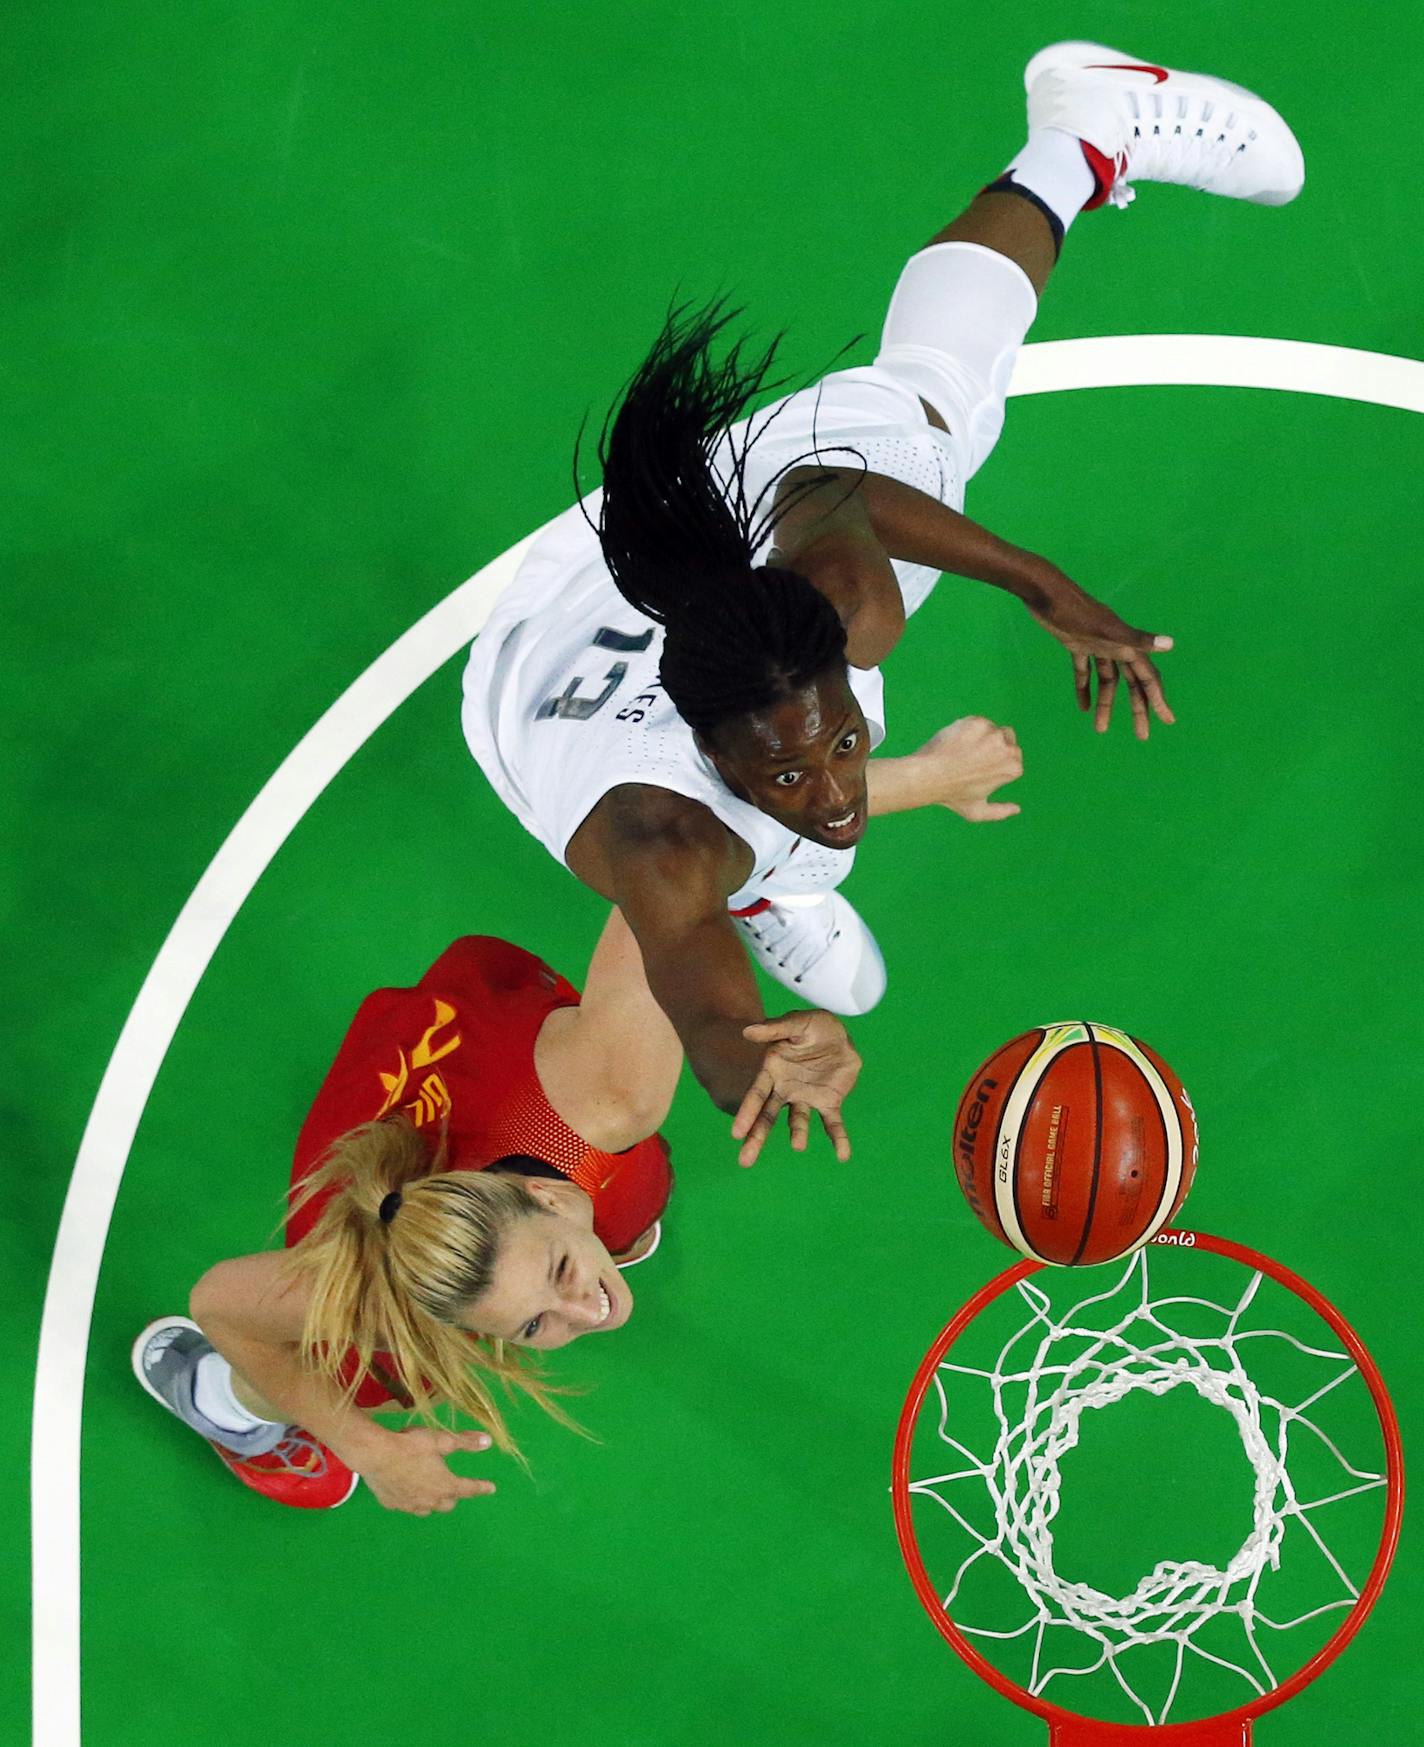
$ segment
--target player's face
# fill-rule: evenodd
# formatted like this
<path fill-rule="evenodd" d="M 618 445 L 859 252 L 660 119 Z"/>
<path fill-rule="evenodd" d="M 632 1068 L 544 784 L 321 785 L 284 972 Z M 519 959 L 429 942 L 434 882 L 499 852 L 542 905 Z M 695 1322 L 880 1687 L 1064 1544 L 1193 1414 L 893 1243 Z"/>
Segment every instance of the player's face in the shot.
<path fill-rule="evenodd" d="M 609 1253 L 592 1229 L 592 1202 L 582 1191 L 534 1179 L 527 1183 L 544 1210 L 516 1219 L 501 1237 L 492 1284 L 466 1308 L 462 1323 L 473 1331 L 537 1349 L 556 1349 L 585 1334 L 609 1332 L 622 1326 L 632 1313 L 633 1297 Z"/>
<path fill-rule="evenodd" d="M 868 814 L 866 768 L 870 747 L 866 721 L 843 672 L 822 675 L 782 702 L 731 721 L 718 730 L 715 745 L 704 743 L 704 749 L 731 791 L 798 835 L 835 849 L 853 848 L 864 833 Z"/>

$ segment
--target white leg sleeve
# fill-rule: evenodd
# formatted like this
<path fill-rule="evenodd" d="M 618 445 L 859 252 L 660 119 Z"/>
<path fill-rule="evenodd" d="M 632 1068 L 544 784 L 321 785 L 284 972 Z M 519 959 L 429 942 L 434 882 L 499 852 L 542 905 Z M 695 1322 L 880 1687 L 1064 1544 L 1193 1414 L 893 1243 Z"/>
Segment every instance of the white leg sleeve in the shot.
<path fill-rule="evenodd" d="M 895 288 L 875 364 L 903 381 L 940 413 L 962 458 L 964 480 L 971 478 L 991 453 L 1003 427 L 1006 393 L 1017 354 L 1036 312 L 1037 299 L 1026 273 L 1008 257 L 975 243 L 952 242 L 933 245 L 910 258 Z"/>

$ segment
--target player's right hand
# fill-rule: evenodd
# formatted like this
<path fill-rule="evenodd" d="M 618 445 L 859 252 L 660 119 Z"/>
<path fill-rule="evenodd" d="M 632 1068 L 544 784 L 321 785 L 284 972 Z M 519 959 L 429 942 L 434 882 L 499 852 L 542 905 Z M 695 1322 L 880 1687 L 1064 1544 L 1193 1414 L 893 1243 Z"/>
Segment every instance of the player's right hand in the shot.
<path fill-rule="evenodd" d="M 754 1164 L 783 1107 L 788 1107 L 791 1140 L 794 1150 L 806 1150 L 812 1109 L 818 1113 L 840 1161 L 851 1156 L 850 1140 L 839 1112 L 858 1077 L 862 1062 L 839 1018 L 823 1010 L 801 1010 L 745 1026 L 742 1033 L 750 1042 L 767 1045 L 760 1070 L 741 1102 L 732 1125 L 732 1136 L 742 1141 L 738 1163 L 745 1167 Z"/>
<path fill-rule="evenodd" d="M 367 1455 L 359 1470 L 364 1481 L 384 1507 L 420 1516 L 452 1511 L 461 1500 L 495 1492 L 494 1483 L 455 1474 L 447 1465 L 446 1458 L 458 1451 L 483 1451 L 489 1449 L 492 1439 L 484 1432 L 454 1432 L 436 1428 L 418 1427 L 392 1433 L 378 1458 Z"/>

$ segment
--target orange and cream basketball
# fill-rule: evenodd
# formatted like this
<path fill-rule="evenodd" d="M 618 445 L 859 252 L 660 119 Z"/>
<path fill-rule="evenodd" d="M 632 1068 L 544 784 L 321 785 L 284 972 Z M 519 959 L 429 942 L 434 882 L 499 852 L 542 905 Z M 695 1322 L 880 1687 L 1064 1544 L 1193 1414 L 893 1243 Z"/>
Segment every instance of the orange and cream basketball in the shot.
<path fill-rule="evenodd" d="M 971 1078 L 956 1112 L 953 1141 L 956 1176 L 973 1213 L 996 1238 L 1030 1258 L 1061 1266 L 1093 1265 L 1117 1259 L 1152 1239 L 1177 1213 L 1191 1185 L 1199 1150 L 1192 1102 L 1171 1068 L 1148 1046 L 1111 1026 L 1081 1021 L 1036 1027 L 997 1049 Z"/>

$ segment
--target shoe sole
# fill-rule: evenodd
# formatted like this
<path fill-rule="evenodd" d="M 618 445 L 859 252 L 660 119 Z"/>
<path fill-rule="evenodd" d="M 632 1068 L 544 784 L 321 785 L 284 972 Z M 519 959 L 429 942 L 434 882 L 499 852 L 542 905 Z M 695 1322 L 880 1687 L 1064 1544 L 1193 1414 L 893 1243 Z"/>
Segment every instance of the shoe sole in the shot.
<path fill-rule="evenodd" d="M 1279 112 L 1256 92 L 1213 75 L 1163 67 L 1168 76 L 1168 86 L 1173 78 L 1184 79 L 1250 112 L 1253 117 L 1279 128 L 1291 143 L 1298 168 L 1295 187 L 1288 191 L 1277 191 L 1254 197 L 1256 204 L 1278 205 L 1287 203 L 1299 193 L 1306 177 L 1303 153 L 1291 129 Z M 1043 73 L 1059 68 L 1075 70 L 1104 65 L 1116 65 L 1158 67 L 1160 63 L 1145 61 L 1103 43 L 1075 40 L 1066 40 L 1048 46 L 1031 57 L 1024 70 L 1024 83 L 1026 92 Z"/>
<path fill-rule="evenodd" d="M 178 1326 L 202 1333 L 200 1327 L 192 1319 L 179 1316 L 169 1316 L 154 1320 L 142 1330 L 131 1347 L 131 1363 L 138 1382 L 149 1395 L 190 1431 L 192 1430 L 148 1380 L 143 1365 L 143 1352 L 150 1339 L 160 1330 Z M 352 1471 L 351 1484 L 343 1497 L 319 1508 L 328 1510 L 338 1508 L 352 1497 L 360 1482 L 360 1475 Z M 233 1472 L 214 1445 L 214 1453 L 225 1468 Z M 234 1474 L 241 1484 L 245 1484 Z"/>
<path fill-rule="evenodd" d="M 143 1329 L 133 1344 L 131 1351 L 131 1362 L 136 1378 L 143 1389 L 168 1412 L 183 1423 L 170 1404 L 157 1390 L 148 1379 L 143 1363 L 143 1352 L 151 1338 L 161 1330 L 177 1326 L 201 1332 L 199 1326 L 189 1318 L 178 1316 L 168 1316 L 153 1321 Z"/>

